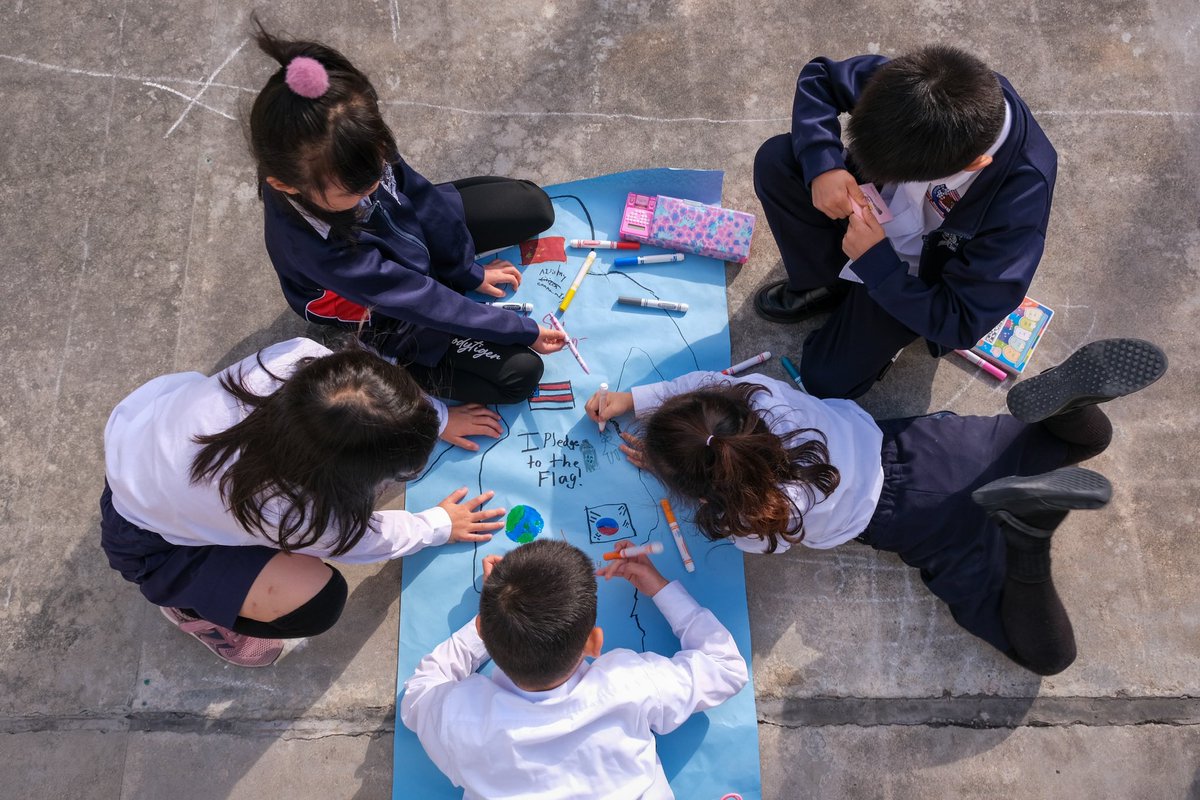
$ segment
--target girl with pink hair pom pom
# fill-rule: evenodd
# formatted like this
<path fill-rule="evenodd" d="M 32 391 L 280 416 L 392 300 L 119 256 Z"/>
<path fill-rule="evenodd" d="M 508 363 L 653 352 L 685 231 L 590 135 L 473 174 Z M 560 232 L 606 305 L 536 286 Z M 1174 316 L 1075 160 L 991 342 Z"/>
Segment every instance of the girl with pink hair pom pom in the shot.
<path fill-rule="evenodd" d="M 317 42 L 284 39 L 268 33 L 255 16 L 257 44 L 280 65 L 258 95 L 250 116 L 250 138 L 264 210 L 266 247 L 289 305 L 307 321 L 359 330 L 364 340 L 386 357 L 404 366 L 428 392 L 469 405 L 455 407 L 452 425 L 461 444 L 477 449 L 465 436 L 500 436 L 498 416 L 480 404 L 517 403 L 533 394 L 544 369 L 540 355 L 559 351 L 566 337 L 521 314 L 465 298 L 467 290 L 501 299 L 523 279 L 517 267 L 504 260 L 476 263 L 477 255 L 529 240 L 552 225 L 555 214 L 545 191 L 528 181 L 486 176 L 433 185 L 401 158 L 393 133 L 380 115 L 377 93 L 368 79 L 338 51 Z"/>

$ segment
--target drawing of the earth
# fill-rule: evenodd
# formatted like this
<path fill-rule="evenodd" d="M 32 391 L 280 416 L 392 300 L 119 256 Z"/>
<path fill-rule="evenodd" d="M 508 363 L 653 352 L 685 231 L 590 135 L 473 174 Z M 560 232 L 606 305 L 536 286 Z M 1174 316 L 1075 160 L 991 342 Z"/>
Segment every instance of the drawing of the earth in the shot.
<path fill-rule="evenodd" d="M 533 541 L 542 531 L 544 527 L 544 519 L 536 509 L 525 505 L 517 505 L 510 510 L 506 518 L 505 531 L 508 537 L 512 540 L 519 543 L 527 543 Z"/>
<path fill-rule="evenodd" d="M 611 536 L 615 534 L 619 531 L 619 525 L 617 521 L 610 517 L 603 517 L 596 521 L 595 526 L 598 532 L 605 536 Z"/>

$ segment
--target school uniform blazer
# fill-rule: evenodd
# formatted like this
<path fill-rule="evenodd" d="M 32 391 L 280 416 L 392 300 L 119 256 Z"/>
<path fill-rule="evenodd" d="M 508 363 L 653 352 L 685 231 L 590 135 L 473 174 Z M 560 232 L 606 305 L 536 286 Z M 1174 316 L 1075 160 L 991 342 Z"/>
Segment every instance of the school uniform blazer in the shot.
<path fill-rule="evenodd" d="M 983 169 L 960 201 L 949 211 L 940 227 L 925 236 L 917 276 L 913 276 L 886 238 L 854 261 L 853 271 L 861 278 L 871 298 L 901 323 L 927 340 L 931 355 L 941 356 L 953 349 L 970 348 L 1023 301 L 1041 258 L 1056 175 L 1057 156 L 1055 150 L 1009 82 L 997 75 L 1012 114 L 1012 129 L 989 165 Z M 819 57 L 805 66 L 798 79 L 792 119 L 792 145 L 806 184 L 827 170 L 847 168 L 838 114 L 851 113 L 868 79 L 887 59 L 881 56 L 860 56 L 840 62 Z"/>
<path fill-rule="evenodd" d="M 473 337 L 497 344 L 533 344 L 539 333 L 535 320 L 463 297 L 463 292 L 475 289 L 483 279 L 483 268 L 474 263 L 475 251 L 458 191 L 450 184 L 435 186 L 397 157 L 378 189 L 369 198 L 369 211 L 352 243 L 330 232 L 325 224 L 304 218 L 282 193 L 263 186 L 265 242 L 289 306 L 309 321 L 328 324 L 357 323 L 369 314 L 371 330 L 388 332 L 381 349 L 399 361 L 432 366 L 440 360 L 453 336 Z"/>

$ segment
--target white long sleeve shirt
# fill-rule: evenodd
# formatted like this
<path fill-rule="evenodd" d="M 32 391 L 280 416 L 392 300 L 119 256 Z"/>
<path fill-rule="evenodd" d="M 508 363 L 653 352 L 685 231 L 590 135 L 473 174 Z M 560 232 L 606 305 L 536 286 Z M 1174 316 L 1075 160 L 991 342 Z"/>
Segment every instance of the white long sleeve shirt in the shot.
<path fill-rule="evenodd" d="M 260 354 L 265 371 L 254 354 L 213 377 L 194 372 L 165 375 L 149 381 L 124 399 L 111 413 L 104 434 L 106 473 L 116 512 L 136 526 L 157 533 L 170 543 L 188 546 L 222 545 L 241 546 L 256 545 L 275 546 L 275 542 L 244 530 L 228 510 L 219 490 L 219 474 L 213 481 L 193 484 L 190 479 L 191 462 L 200 448 L 193 437 L 225 430 L 247 417 L 248 411 L 219 384 L 222 374 L 243 375 L 246 387 L 259 396 L 272 393 L 280 384 L 272 375 L 288 378 L 303 358 L 326 356 L 332 351 L 309 339 L 297 338 L 265 348 Z M 392 509 L 374 513 L 369 531 L 350 551 L 331 560 L 349 563 L 365 563 L 400 557 L 450 539 L 450 519 L 443 509 L 436 507 L 417 514 Z M 295 551 L 327 558 L 333 538 Z M 430 397 L 439 417 L 439 428 L 445 427 L 447 413 L 444 404 Z M 268 506 L 267 520 L 279 518 Z"/>
<path fill-rule="evenodd" d="M 652 598 L 680 640 L 682 648 L 673 658 L 621 649 L 608 652 L 589 664 L 585 659 L 567 682 L 551 690 L 532 692 L 519 689 L 497 668 L 491 678 L 474 673 L 489 657 L 472 620 L 426 656 L 406 683 L 400 711 L 403 723 L 415 732 L 432 761 L 470 800 L 510 798 L 525 800 L 657 800 L 674 797 L 657 755 L 654 734 L 666 734 L 678 728 L 695 712 L 715 707 L 739 692 L 748 681 L 747 667 L 729 631 L 677 582 L 670 583 Z"/>
<path fill-rule="evenodd" d="M 808 493 L 800 485 L 788 484 L 782 487 L 803 517 L 805 534 L 802 543 L 810 548 L 825 549 L 836 547 L 863 532 L 872 517 L 882 489 L 883 477 L 881 458 L 882 432 L 871 417 L 851 400 L 815 398 L 782 381 L 756 374 L 733 377 L 711 372 L 692 372 L 674 380 L 635 387 L 632 391 L 636 416 L 641 418 L 651 413 L 670 397 L 724 382 L 736 384 L 752 383 L 764 386 L 768 390 L 754 395 L 750 401 L 773 433 L 783 436 L 799 429 L 814 429 L 825 434 L 830 463 L 839 470 L 840 483 L 826 499 L 816 494 L 817 503 L 812 503 Z M 762 536 L 732 537 L 733 544 L 743 551 L 759 553 L 767 551 L 768 540 Z M 780 537 L 775 553 L 785 552 L 791 546 Z M 813 434 L 804 434 L 795 441 L 800 442 L 815 439 Z"/>

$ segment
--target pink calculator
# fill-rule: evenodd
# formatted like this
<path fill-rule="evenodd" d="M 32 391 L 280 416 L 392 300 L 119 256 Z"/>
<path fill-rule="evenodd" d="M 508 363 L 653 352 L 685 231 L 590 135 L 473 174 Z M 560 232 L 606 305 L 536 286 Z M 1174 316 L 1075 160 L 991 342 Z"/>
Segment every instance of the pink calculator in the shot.
<path fill-rule="evenodd" d="M 619 233 L 622 239 L 645 242 L 651 234 L 652 226 L 657 199 L 656 197 L 630 193 L 627 198 Z"/>

